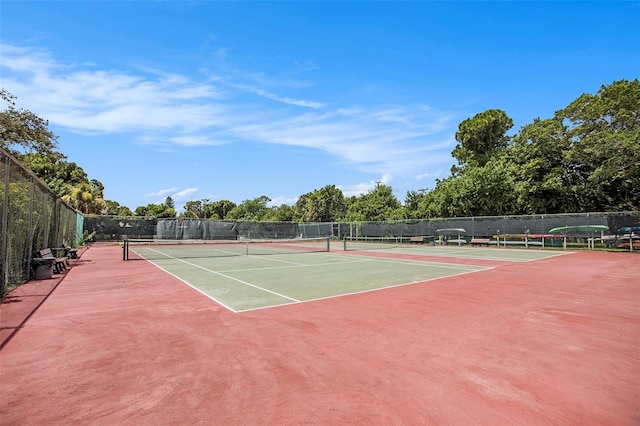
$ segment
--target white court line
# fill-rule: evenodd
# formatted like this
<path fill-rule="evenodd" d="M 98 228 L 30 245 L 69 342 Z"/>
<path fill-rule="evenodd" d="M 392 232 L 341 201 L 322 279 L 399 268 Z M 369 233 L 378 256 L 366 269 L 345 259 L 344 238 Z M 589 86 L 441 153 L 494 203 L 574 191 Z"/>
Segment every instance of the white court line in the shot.
<path fill-rule="evenodd" d="M 300 266 L 307 266 L 307 265 L 297 262 L 287 261 L 285 260 L 268 257 L 268 255 L 248 255 L 248 257 L 252 257 L 262 259 L 264 256 L 265 260 L 267 260 L 275 262 L 278 262 L 290 264 Z"/>
<path fill-rule="evenodd" d="M 481 270 L 490 269 L 492 268 L 484 265 L 464 265 L 452 263 L 436 262 L 417 260 L 402 260 L 372 257 L 364 255 L 350 255 L 350 257 L 359 259 L 354 261 L 327 262 L 314 264 L 295 264 L 295 266 L 262 267 L 224 270 L 220 272 L 237 272 L 263 270 L 284 269 L 299 267 L 329 266 L 336 265 L 346 265 L 365 262 L 373 262 L 390 263 L 404 265 L 445 268 L 460 270 Z M 342 255 L 333 255 L 334 258 L 342 258 Z"/>
<path fill-rule="evenodd" d="M 225 308 L 234 313 L 242 312 L 234 309 L 230 307 L 223 303 L 219 300 L 206 293 L 182 278 L 169 271 L 150 260 L 146 258 L 142 255 L 134 251 L 137 255 L 146 260 L 154 266 L 171 276 L 182 282 L 193 289 L 199 293 L 212 300 L 224 308 Z"/>
<path fill-rule="evenodd" d="M 494 254 L 498 252 L 505 253 L 526 253 L 527 248 L 518 249 L 497 247 L 499 248 L 484 248 L 478 247 L 472 248 L 467 246 L 446 248 L 442 247 L 426 247 L 398 246 L 398 247 L 367 249 L 358 250 L 354 248 L 348 251 L 360 251 L 364 252 L 369 251 L 382 252 L 387 253 L 393 251 L 400 251 L 409 254 L 428 256 L 432 256 L 439 255 L 445 257 L 468 259 L 502 261 L 519 262 L 523 263 L 542 260 L 567 254 L 572 254 L 575 252 L 557 252 L 552 250 L 542 249 L 532 249 L 539 253 L 544 254 L 544 257 L 538 257 L 530 259 L 519 257 L 500 256 L 502 257 L 484 256 L 481 254 Z"/>
<path fill-rule="evenodd" d="M 419 264 L 417 265 L 434 266 L 455 269 L 467 269 L 472 268 L 476 269 L 480 268 L 480 270 L 488 269 L 492 269 L 493 267 L 482 265 L 463 265 L 454 263 L 438 262 L 418 260 L 401 260 L 389 258 L 383 258 L 371 256 L 367 256 L 366 254 L 349 254 L 348 256 L 358 257 L 362 257 L 383 262 L 403 264 L 412 265 Z M 476 258 L 470 260 L 488 260 L 486 259 L 480 259 Z"/>
<path fill-rule="evenodd" d="M 368 258 L 364 257 L 360 260 L 350 260 L 340 255 L 321 254 L 324 256 L 328 256 L 337 259 L 346 259 L 339 262 L 328 262 L 312 264 L 307 264 L 279 259 L 274 258 L 274 256 L 264 255 L 240 255 L 235 252 L 229 252 L 222 250 L 217 250 L 223 252 L 230 253 L 234 255 L 245 257 L 251 257 L 255 259 L 266 260 L 272 262 L 285 263 L 293 266 L 283 266 L 263 267 L 223 270 L 218 272 L 236 272 L 260 270 L 280 269 L 284 269 L 296 267 L 302 267 L 325 266 L 347 264 L 359 263 L 373 260 L 375 258 Z M 163 252 L 159 250 L 146 247 L 142 250 L 150 250 L 164 256 L 169 259 L 182 261 L 182 259 Z M 203 257 L 200 259 L 210 259 L 216 257 Z M 185 261 L 184 263 L 191 264 L 191 263 Z M 136 252 L 139 255 L 144 258 L 141 254 Z"/>
<path fill-rule="evenodd" d="M 437 267 L 461 270 L 460 273 L 406 283 L 377 287 L 372 289 L 340 294 L 305 300 L 299 300 L 270 290 L 227 275 L 221 272 L 212 270 L 166 254 L 151 248 L 144 248 L 150 250 L 174 260 L 206 271 L 242 284 L 283 298 L 292 302 L 275 304 L 253 308 L 237 310 L 230 307 L 186 281 L 182 278 L 172 273 L 150 260 L 145 258 L 157 267 L 227 309 L 235 313 L 246 312 L 256 310 L 266 309 L 300 303 L 304 303 L 370 292 L 386 289 L 411 285 L 446 278 L 493 269 L 493 267 L 470 265 L 459 265 L 434 262 L 416 261 L 408 260 L 404 261 L 389 259 L 374 258 L 360 255 L 352 255 L 360 260 L 357 261 L 342 262 L 328 262 L 323 264 L 307 265 L 301 264 L 292 267 L 306 267 L 349 264 L 352 263 L 375 262 L 401 264 L 416 266 L 433 266 Z M 258 269 L 285 269 L 290 267 L 283 266 L 282 267 L 260 268 Z M 325 256 L 342 257 L 342 255 L 335 255 L 325 254 Z M 235 270 L 235 272 L 247 271 L 251 269 Z M 136 252 L 140 256 L 144 258 L 141 254 Z"/>
<path fill-rule="evenodd" d="M 263 267 L 249 268 L 237 269 L 225 270 L 219 271 L 226 273 L 233 272 L 256 271 L 265 270 L 284 269 L 288 269 L 309 267 L 322 266 L 345 265 L 374 261 L 374 259 L 364 258 L 353 261 L 329 262 L 324 263 L 312 264 L 303 264 L 287 266 L 277 266 Z"/>
<path fill-rule="evenodd" d="M 206 271 L 240 283 L 244 285 L 249 286 L 280 297 L 290 300 L 294 302 L 299 302 L 299 300 L 290 297 L 261 287 L 239 279 L 230 276 L 207 268 L 194 264 L 185 260 L 169 256 L 164 253 L 157 251 L 158 253 L 178 261 L 186 264 Z M 156 251 L 155 249 L 148 248 L 147 250 Z"/>
<path fill-rule="evenodd" d="M 414 285 L 446 278 L 464 275 L 484 271 L 482 270 L 471 270 L 441 277 L 437 277 L 406 283 L 391 285 L 353 292 L 339 294 L 295 302 L 276 305 L 272 305 L 235 311 L 237 313 L 241 313 L 274 308 L 296 304 L 314 302 L 323 300 L 327 300 L 335 298 L 368 293 L 388 289 L 406 286 Z M 493 269 L 491 266 L 486 269 Z"/>

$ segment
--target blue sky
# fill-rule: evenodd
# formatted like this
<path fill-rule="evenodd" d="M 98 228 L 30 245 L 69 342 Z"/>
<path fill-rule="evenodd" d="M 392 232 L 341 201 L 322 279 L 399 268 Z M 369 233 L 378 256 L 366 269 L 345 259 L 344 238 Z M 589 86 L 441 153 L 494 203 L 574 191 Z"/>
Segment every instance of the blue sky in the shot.
<path fill-rule="evenodd" d="M 616 80 L 640 77 L 640 2 L 363 2 L 68 1 L 1 1 L 0 6 L 0 85 L 17 97 L 17 106 L 35 112 L 50 122 L 50 128 L 59 138 L 59 150 L 105 186 L 105 197 L 133 209 L 172 197 L 180 210 L 187 200 L 230 200 L 236 203 L 266 195 L 274 205 L 294 204 L 298 196 L 334 184 L 348 196 L 367 193 L 380 181 L 391 186 L 402 203 L 408 190 L 433 189 L 436 179 L 449 176 L 458 123 L 488 109 L 502 109 L 515 121 L 514 132 L 537 117 L 548 118 L 583 93 L 592 93 Z"/>

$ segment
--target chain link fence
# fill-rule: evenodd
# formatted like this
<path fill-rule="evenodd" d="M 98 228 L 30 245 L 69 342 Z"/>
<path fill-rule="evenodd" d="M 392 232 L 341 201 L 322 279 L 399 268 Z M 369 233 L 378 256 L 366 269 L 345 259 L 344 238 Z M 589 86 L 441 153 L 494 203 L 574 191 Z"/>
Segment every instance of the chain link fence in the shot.
<path fill-rule="evenodd" d="M 608 236 L 609 247 L 616 247 L 616 241 L 629 237 L 629 229 L 634 237 L 640 236 L 640 212 L 614 212 L 609 213 L 561 214 L 429 219 L 376 222 L 348 222 L 314 223 L 239 221 L 228 221 L 197 219 L 165 219 L 107 216 L 86 216 L 85 221 L 85 232 L 94 233 L 96 240 L 119 241 L 130 238 L 161 239 L 222 239 L 297 238 L 330 237 L 337 240 L 346 237 L 424 237 L 425 242 L 434 240 L 448 229 L 453 234 L 460 234 L 459 230 L 463 230 L 462 235 L 468 242 L 475 238 L 521 239 L 524 235 L 534 238 L 549 235 L 552 230 L 562 227 L 568 227 L 574 230 L 565 233 L 577 241 L 581 239 Z"/>
<path fill-rule="evenodd" d="M 84 225 L 83 215 L 66 204 L 51 191 L 48 186 L 4 150 L 0 149 L 0 172 L 4 178 L 4 183 L 0 188 L 0 216 L 1 220 L 0 255 L 0 297 L 6 295 L 11 289 L 30 280 L 33 276 L 32 260 L 40 249 L 61 247 L 63 243 L 75 247 L 80 244 Z"/>

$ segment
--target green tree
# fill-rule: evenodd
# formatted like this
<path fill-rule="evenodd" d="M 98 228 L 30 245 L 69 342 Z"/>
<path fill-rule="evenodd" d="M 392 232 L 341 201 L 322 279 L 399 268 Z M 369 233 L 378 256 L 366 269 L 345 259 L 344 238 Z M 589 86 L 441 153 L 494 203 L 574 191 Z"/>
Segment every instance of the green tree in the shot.
<path fill-rule="evenodd" d="M 235 208 L 236 204 L 228 200 L 222 200 L 213 202 L 207 199 L 196 201 L 189 201 L 185 203 L 185 211 L 182 216 L 190 218 L 197 218 L 217 220 L 225 219 L 227 213 Z"/>
<path fill-rule="evenodd" d="M 237 206 L 234 202 L 227 200 L 221 200 L 211 203 L 205 203 L 204 206 L 206 217 L 212 219 L 226 219 L 229 212 L 236 208 Z"/>
<path fill-rule="evenodd" d="M 178 216 L 178 219 L 200 219 L 200 218 L 194 211 L 186 210 Z"/>
<path fill-rule="evenodd" d="M 245 220 L 250 221 L 252 220 L 259 221 L 268 214 L 268 209 L 267 204 L 272 200 L 266 196 L 261 196 L 252 200 L 245 200 L 227 213 L 226 219 L 235 220 Z"/>
<path fill-rule="evenodd" d="M 95 179 L 91 179 L 89 182 L 91 185 L 97 192 L 100 197 L 100 198 L 104 198 L 104 186 L 99 180 Z"/>
<path fill-rule="evenodd" d="M 531 124 L 524 126 L 514 138 L 509 154 L 511 160 L 515 165 L 516 185 L 514 189 L 517 195 L 517 212 L 525 214 L 544 213 L 574 212 L 580 210 L 580 199 L 575 195 L 576 189 L 570 180 L 568 170 L 569 166 L 567 158 L 571 148 L 571 142 L 566 133 L 567 129 L 560 117 L 545 120 L 537 119 Z"/>
<path fill-rule="evenodd" d="M 134 216 L 134 214 L 129 208 L 125 206 L 121 206 L 118 202 L 110 200 L 105 200 L 105 210 L 102 214 L 108 215 L 121 216 Z"/>
<path fill-rule="evenodd" d="M 583 94 L 564 109 L 555 114 L 568 122 L 567 136 L 572 142 L 572 148 L 568 156 L 569 168 L 572 181 L 580 187 L 585 211 L 628 210 L 640 208 L 640 81 L 636 79 L 632 81 L 621 80 L 600 88 L 596 95 Z"/>
<path fill-rule="evenodd" d="M 583 94 L 565 108 L 556 112 L 553 118 L 545 120 L 536 119 L 533 123 L 523 127 L 515 137 L 509 154 L 516 165 L 518 202 L 520 210 L 525 213 L 559 213 L 622 210 L 635 210 L 640 208 L 640 86 L 639 80 L 630 81 L 622 80 L 602 87 L 596 95 Z"/>
<path fill-rule="evenodd" d="M 384 184 L 377 184 L 375 188 L 369 192 L 358 197 L 353 197 L 347 201 L 347 207 L 346 220 L 353 221 L 379 221 L 397 219 L 402 219 L 404 216 L 401 204 L 394 195 L 391 187 Z"/>
<path fill-rule="evenodd" d="M 52 189 L 57 196 L 70 202 L 72 206 L 85 213 L 101 214 L 101 208 L 108 212 L 108 208 L 103 198 L 104 186 L 101 182 L 95 179 L 89 179 L 85 171 L 75 163 L 66 161 L 62 154 L 55 152 L 46 153 L 32 152 L 18 155 L 25 166 L 29 168 Z"/>
<path fill-rule="evenodd" d="M 101 194 L 98 188 L 92 186 L 89 182 L 85 182 L 78 185 L 73 188 L 70 193 L 63 196 L 62 199 L 75 209 L 86 214 L 102 214 L 106 209 L 106 202 L 102 199 Z"/>
<path fill-rule="evenodd" d="M 334 185 L 327 185 L 321 189 L 305 194 L 299 197 L 296 203 L 296 207 L 300 220 L 304 222 L 330 222 L 338 220 L 346 214 L 346 204 L 342 191 Z"/>
<path fill-rule="evenodd" d="M 454 166 L 451 171 L 455 173 L 463 170 L 466 165 L 478 166 L 482 167 L 493 157 L 496 152 L 502 150 L 507 147 L 510 139 L 505 133 L 513 126 L 513 121 L 504 111 L 492 109 L 478 114 L 471 118 L 461 122 L 455 136 L 458 143 L 452 152 L 452 156 L 457 159 L 460 167 Z"/>
<path fill-rule="evenodd" d="M 48 121 L 27 110 L 16 108 L 15 103 L 15 97 L 6 90 L 3 87 L 0 91 L 0 98 L 7 104 L 7 108 L 0 112 L 0 146 L 7 151 L 16 156 L 24 152 L 38 152 L 44 154 L 52 154 L 57 152 L 57 137 L 47 128 Z"/>
<path fill-rule="evenodd" d="M 298 213 L 295 206 L 291 206 L 286 204 L 281 204 L 280 206 L 274 209 L 274 221 L 294 221 L 298 215 Z"/>
<path fill-rule="evenodd" d="M 427 189 L 420 189 L 418 190 L 413 190 L 407 191 L 404 207 L 406 217 L 410 219 L 420 219 L 429 217 L 427 212 L 426 205 L 426 197 L 429 192 Z"/>
<path fill-rule="evenodd" d="M 295 207 L 290 206 L 286 204 L 283 204 L 277 207 L 272 207 L 267 210 L 264 214 L 260 220 L 265 221 L 288 221 L 286 222 L 294 221 L 297 213 Z"/>
<path fill-rule="evenodd" d="M 97 195 L 101 198 L 103 197 L 104 185 L 99 181 L 94 179 L 90 180 L 84 170 L 74 162 L 67 162 L 62 154 L 58 153 L 50 153 L 46 154 L 36 152 L 20 155 L 19 157 L 23 164 L 29 168 L 41 179 L 60 196 L 67 195 L 73 187 L 86 183 L 90 184 Z"/>
<path fill-rule="evenodd" d="M 176 218 L 177 214 L 174 208 L 170 207 L 165 203 L 161 204 L 149 204 L 146 206 L 140 206 L 136 208 L 135 213 L 136 216 L 140 216 L 160 218 Z"/>
<path fill-rule="evenodd" d="M 165 200 L 165 204 L 168 208 L 175 209 L 175 204 L 173 199 L 171 198 L 173 197 L 168 196 Z"/>
<path fill-rule="evenodd" d="M 45 182 L 54 192 L 57 196 L 61 197 L 70 193 L 74 186 L 84 182 L 89 182 L 85 179 L 84 181 L 75 181 L 71 182 L 67 175 L 61 172 L 62 167 L 61 164 L 65 157 L 60 153 L 55 152 L 45 154 L 37 152 L 22 154 L 17 154 L 17 158 L 37 176 Z"/>
<path fill-rule="evenodd" d="M 204 218 L 203 201 L 187 201 L 185 204 L 185 212 L 179 217 L 184 218 Z"/>

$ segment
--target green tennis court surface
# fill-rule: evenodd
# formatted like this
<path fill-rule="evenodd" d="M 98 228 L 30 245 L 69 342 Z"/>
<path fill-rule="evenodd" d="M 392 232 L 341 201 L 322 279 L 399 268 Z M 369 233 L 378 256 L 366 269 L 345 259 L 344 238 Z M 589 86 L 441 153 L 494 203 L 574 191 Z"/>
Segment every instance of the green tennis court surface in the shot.
<path fill-rule="evenodd" d="M 495 260 L 514 262 L 525 262 L 569 253 L 536 249 L 527 250 L 519 249 L 399 244 L 387 240 L 335 242 L 331 244 L 327 238 L 310 239 L 226 241 L 129 240 L 125 245 L 125 258 L 131 252 L 149 261 L 231 310 L 237 312 L 315 300 L 418 283 L 440 278 L 484 270 L 487 266 L 471 265 L 458 259 Z M 419 255 L 420 259 L 408 259 L 405 255 Z M 384 254 L 376 256 L 375 252 Z"/>
<path fill-rule="evenodd" d="M 136 247 L 133 252 L 149 260 L 156 265 L 232 311 L 237 312 L 302 302 L 417 283 L 434 279 L 484 270 L 486 267 L 442 263 L 372 258 L 364 256 L 351 256 L 326 252 L 202 257 L 195 255 L 179 258 L 177 252 L 170 249 Z M 158 254 L 164 253 L 164 258 Z"/>
<path fill-rule="evenodd" d="M 548 250 L 533 248 L 526 249 L 522 248 L 512 249 L 500 247 L 492 247 L 488 248 L 480 247 L 458 246 L 440 246 L 396 244 L 369 242 L 348 242 L 346 246 L 348 251 L 375 251 L 391 253 L 400 253 L 417 255 L 436 256 L 459 258 L 493 260 L 499 260 L 515 262 L 525 262 L 543 259 L 551 257 L 564 255 L 572 253 L 568 251 Z"/>

